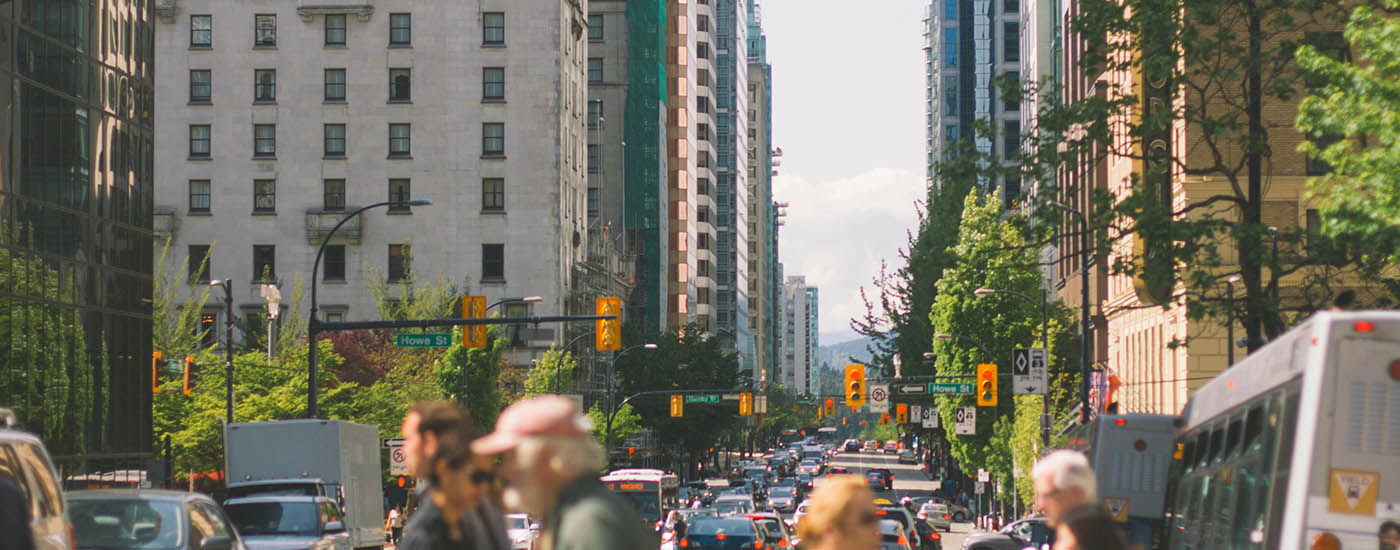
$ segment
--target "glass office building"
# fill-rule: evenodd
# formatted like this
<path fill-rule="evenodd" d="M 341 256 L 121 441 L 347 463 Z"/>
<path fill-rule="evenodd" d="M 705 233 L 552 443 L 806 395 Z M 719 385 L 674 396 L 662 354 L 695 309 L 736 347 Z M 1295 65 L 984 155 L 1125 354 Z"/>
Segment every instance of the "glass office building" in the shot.
<path fill-rule="evenodd" d="M 25 428 L 42 436 L 54 455 L 144 452 L 151 448 L 151 408 L 153 140 L 152 3 L 148 0 L 0 0 L 0 183 L 0 406 L 13 408 Z"/>

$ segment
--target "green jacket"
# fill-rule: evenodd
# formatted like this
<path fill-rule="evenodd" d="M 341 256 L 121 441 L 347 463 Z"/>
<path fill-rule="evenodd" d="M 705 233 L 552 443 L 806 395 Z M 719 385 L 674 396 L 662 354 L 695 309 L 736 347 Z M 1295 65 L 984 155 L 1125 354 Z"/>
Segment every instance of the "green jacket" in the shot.
<path fill-rule="evenodd" d="M 561 491 L 554 513 L 547 521 L 554 546 L 545 550 L 651 550 L 659 547 L 659 540 L 644 528 L 642 519 L 631 503 L 607 489 L 594 477 L 585 475 L 572 482 Z"/>

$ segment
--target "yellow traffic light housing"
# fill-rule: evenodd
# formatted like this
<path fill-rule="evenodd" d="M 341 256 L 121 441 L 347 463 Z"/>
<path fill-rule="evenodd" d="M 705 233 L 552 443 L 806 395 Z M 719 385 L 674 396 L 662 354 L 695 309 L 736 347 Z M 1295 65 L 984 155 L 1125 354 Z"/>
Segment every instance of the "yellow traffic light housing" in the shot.
<path fill-rule="evenodd" d="M 846 405 L 858 408 L 866 405 L 866 390 L 865 365 L 857 364 L 848 364 L 845 368 L 844 388 L 846 396 Z"/>
<path fill-rule="evenodd" d="M 998 401 L 997 396 L 998 391 L 997 368 L 997 364 L 979 364 L 977 372 L 976 394 L 978 406 L 996 406 Z"/>
<path fill-rule="evenodd" d="M 684 399 L 684 395 L 674 394 L 670 396 L 670 417 L 683 417 Z"/>
<path fill-rule="evenodd" d="M 908 405 L 901 403 L 896 405 L 896 423 L 900 425 L 909 423 L 908 412 Z"/>
<path fill-rule="evenodd" d="M 487 344 L 487 325 L 468 325 L 462 327 L 462 337 L 463 347 L 470 348 L 484 348 Z M 462 298 L 462 318 L 469 319 L 486 318 L 486 296 L 470 295 Z"/>
<path fill-rule="evenodd" d="M 598 351 L 616 351 L 621 349 L 621 302 L 620 297 L 598 297 L 595 301 L 595 315 L 610 315 L 617 316 L 613 319 L 600 319 L 595 321 L 595 346 Z"/>
<path fill-rule="evenodd" d="M 159 393 L 160 391 L 159 383 L 157 374 L 158 370 L 158 362 L 163 357 L 163 353 L 156 349 L 152 354 L 151 383 L 152 393 Z"/>
<path fill-rule="evenodd" d="M 753 394 L 748 392 L 739 393 L 739 415 L 744 416 L 748 416 L 752 414 Z"/>
<path fill-rule="evenodd" d="M 824 405 L 823 409 L 825 417 L 831 417 L 835 416 L 835 404 L 834 399 L 828 398 L 824 400 Z"/>
<path fill-rule="evenodd" d="M 182 393 L 187 396 L 192 393 L 191 380 L 191 371 L 194 365 L 194 356 L 186 356 L 184 360 L 183 385 Z"/>

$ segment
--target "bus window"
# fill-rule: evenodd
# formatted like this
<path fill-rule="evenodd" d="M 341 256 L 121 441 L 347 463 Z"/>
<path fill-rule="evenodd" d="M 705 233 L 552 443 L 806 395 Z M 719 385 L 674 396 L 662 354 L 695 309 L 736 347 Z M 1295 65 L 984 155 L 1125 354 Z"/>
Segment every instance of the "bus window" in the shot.
<path fill-rule="evenodd" d="M 1262 445 L 1260 439 L 1263 429 L 1263 404 L 1252 406 L 1247 414 L 1244 427 L 1244 438 L 1242 452 L 1245 454 L 1251 454 L 1259 451 Z"/>
<path fill-rule="evenodd" d="M 1271 451 L 1273 455 L 1272 478 L 1269 483 L 1271 490 L 1269 509 L 1264 517 L 1268 518 L 1268 525 L 1261 526 L 1266 533 L 1264 544 L 1264 548 L 1276 548 L 1280 539 L 1281 521 L 1287 502 L 1289 470 L 1293 448 L 1296 423 L 1296 411 L 1299 404 L 1299 388 L 1297 384 L 1288 386 L 1285 394 L 1279 395 L 1270 407 L 1270 422 L 1269 431 L 1278 443 Z"/>
<path fill-rule="evenodd" d="M 1182 459 L 1182 465 L 1184 473 L 1188 473 L 1195 469 L 1195 452 L 1196 448 L 1194 439 L 1189 439 L 1183 444 Z"/>
<path fill-rule="evenodd" d="M 1210 431 L 1210 461 L 1213 463 L 1219 463 L 1224 457 L 1224 426 L 1217 425 Z"/>
<path fill-rule="evenodd" d="M 1210 452 L 1209 449 L 1209 429 L 1202 428 L 1196 438 L 1197 467 L 1200 468 L 1206 467 L 1209 463 Z"/>
<path fill-rule="evenodd" d="M 1224 454 L 1226 459 L 1234 458 L 1237 454 L 1239 450 L 1242 437 L 1243 423 L 1242 419 L 1238 417 L 1229 422 L 1226 440 L 1226 449 Z"/>
<path fill-rule="evenodd" d="M 1254 547 L 1258 544 L 1251 544 L 1251 534 L 1258 517 L 1258 512 L 1255 508 L 1258 493 L 1262 491 L 1257 478 L 1258 466 L 1255 460 L 1240 466 L 1236 471 L 1234 489 L 1236 500 L 1234 507 L 1234 520 L 1230 530 L 1232 538 L 1228 547 L 1238 549 Z"/>
<path fill-rule="evenodd" d="M 1212 497 L 1212 505 L 1207 517 L 1211 519 L 1212 529 L 1210 529 L 1210 548 L 1226 548 L 1233 516 L 1233 477 L 1234 469 L 1226 465 L 1215 473 L 1215 493 Z"/>

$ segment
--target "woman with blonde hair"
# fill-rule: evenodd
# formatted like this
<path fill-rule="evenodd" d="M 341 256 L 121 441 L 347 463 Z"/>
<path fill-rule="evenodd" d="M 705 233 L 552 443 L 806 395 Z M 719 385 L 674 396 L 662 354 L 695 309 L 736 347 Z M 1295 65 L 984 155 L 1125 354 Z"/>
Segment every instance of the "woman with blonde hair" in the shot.
<path fill-rule="evenodd" d="M 855 476 L 843 475 L 830 478 L 813 493 L 808 504 L 807 513 L 797 525 L 797 531 L 802 540 L 802 547 L 811 550 L 875 550 L 879 548 L 880 536 L 878 528 L 879 518 L 874 502 L 874 496 L 865 481 Z"/>

